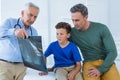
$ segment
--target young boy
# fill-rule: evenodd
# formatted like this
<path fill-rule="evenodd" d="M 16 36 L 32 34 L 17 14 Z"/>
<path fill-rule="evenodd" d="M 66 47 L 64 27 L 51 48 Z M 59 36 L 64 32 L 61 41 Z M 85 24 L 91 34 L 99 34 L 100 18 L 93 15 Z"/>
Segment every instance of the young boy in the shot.
<path fill-rule="evenodd" d="M 52 54 L 53 54 L 55 63 L 54 65 L 54 69 L 55 75 L 57 80 L 83 80 L 80 72 L 81 68 L 81 64 L 80 61 L 82 61 L 79 51 L 77 47 L 74 43 L 68 41 L 68 39 L 70 36 L 71 27 L 68 23 L 64 22 L 61 22 L 59 23 L 55 26 L 56 30 L 56 35 L 57 41 L 51 43 L 45 52 L 45 57 L 47 57 Z M 45 73 L 40 73 L 40 75 L 45 75 Z"/>

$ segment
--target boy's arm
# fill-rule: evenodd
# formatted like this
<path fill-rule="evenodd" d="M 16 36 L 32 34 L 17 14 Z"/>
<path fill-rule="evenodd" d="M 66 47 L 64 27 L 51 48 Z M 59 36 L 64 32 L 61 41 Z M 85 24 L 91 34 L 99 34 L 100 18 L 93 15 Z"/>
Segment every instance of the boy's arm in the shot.
<path fill-rule="evenodd" d="M 80 62 L 76 62 L 75 69 L 68 74 L 68 80 L 74 80 L 75 76 L 80 72 L 81 68 L 81 63 Z"/>

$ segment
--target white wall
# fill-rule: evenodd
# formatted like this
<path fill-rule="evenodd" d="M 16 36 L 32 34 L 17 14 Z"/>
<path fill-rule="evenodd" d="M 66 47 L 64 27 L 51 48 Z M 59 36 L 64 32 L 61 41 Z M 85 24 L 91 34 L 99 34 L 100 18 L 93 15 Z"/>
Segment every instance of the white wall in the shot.
<path fill-rule="evenodd" d="M 1 22 L 1 0 L 0 1 L 0 24 Z"/>
<path fill-rule="evenodd" d="M 22 0 L 0 0 L 1 4 L 0 5 L 1 9 L 0 7 L 0 22 L 9 17 L 18 17 L 20 16 L 20 12 L 23 7 L 25 3 L 30 1 L 34 3 L 40 7 L 40 13 L 36 21 L 33 25 L 38 31 L 39 35 L 42 35 L 43 39 L 43 49 L 45 50 L 49 44 L 51 42 L 55 40 L 56 40 L 56 34 L 54 26 L 59 22 L 62 21 L 68 22 L 73 26 L 71 19 L 70 8 L 74 5 L 78 3 L 82 3 L 86 5 L 88 7 L 89 13 L 89 20 L 91 21 L 95 21 L 103 23 L 107 25 L 111 31 L 113 35 L 118 37 L 114 37 L 116 41 L 118 52 L 120 55 L 120 36 L 119 32 L 120 28 L 120 11 L 119 7 L 120 0 Z M 48 63 L 50 64 L 54 64 L 50 62 L 54 61 L 51 59 L 53 58 L 49 58 Z"/>
<path fill-rule="evenodd" d="M 110 19 L 109 19 L 112 32 L 113 32 L 113 35 L 116 35 L 120 37 L 120 32 L 119 34 L 120 30 L 120 8 L 119 10 L 120 4 L 120 0 L 113 0 L 115 1 L 111 0 L 110 1 L 110 5 L 109 3 L 110 7 L 110 14 L 109 12 L 110 16 Z"/>
<path fill-rule="evenodd" d="M 118 53 L 118 57 L 117 57 L 116 61 L 119 61 L 120 61 L 120 11 L 119 6 L 120 8 L 119 2 L 120 4 L 120 0 L 114 0 L 116 1 L 110 0 L 110 5 L 109 3 L 110 7 L 110 14 L 109 12 L 110 16 L 109 20 L 110 24 L 110 30 L 111 30 L 114 37 L 117 48 Z M 120 64 L 120 62 L 119 62 L 119 66 Z M 119 70 L 120 72 L 120 67 Z"/>

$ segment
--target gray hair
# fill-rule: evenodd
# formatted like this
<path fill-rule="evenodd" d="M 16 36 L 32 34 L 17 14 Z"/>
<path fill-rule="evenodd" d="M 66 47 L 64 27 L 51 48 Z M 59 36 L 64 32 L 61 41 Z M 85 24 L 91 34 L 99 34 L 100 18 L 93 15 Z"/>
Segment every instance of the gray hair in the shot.
<path fill-rule="evenodd" d="M 25 8 L 32 7 L 33 7 L 39 10 L 39 7 L 31 2 L 25 4 Z"/>
<path fill-rule="evenodd" d="M 88 10 L 86 6 L 82 4 L 77 4 L 73 6 L 70 10 L 71 13 L 80 12 L 83 16 L 87 16 L 88 14 Z"/>

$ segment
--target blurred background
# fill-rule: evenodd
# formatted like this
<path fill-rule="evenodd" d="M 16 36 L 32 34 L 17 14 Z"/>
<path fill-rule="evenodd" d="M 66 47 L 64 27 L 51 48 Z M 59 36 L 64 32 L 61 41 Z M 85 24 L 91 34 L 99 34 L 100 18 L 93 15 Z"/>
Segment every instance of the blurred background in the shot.
<path fill-rule="evenodd" d="M 43 53 L 47 47 L 48 47 L 49 43 L 56 40 L 56 35 L 55 28 L 54 28 L 57 23 L 61 21 L 64 21 L 69 23 L 73 26 L 71 19 L 70 10 L 71 7 L 76 4 L 81 3 L 85 4 L 88 8 L 89 14 L 89 20 L 91 21 L 100 22 L 107 25 L 111 32 L 114 38 L 117 48 L 118 52 L 118 56 L 116 60 L 117 67 L 118 66 L 120 66 L 120 32 L 119 34 L 120 26 L 120 11 L 119 7 L 120 0 L 0 0 L 0 23 L 3 21 L 7 18 L 11 17 L 18 18 L 21 16 L 21 11 L 24 6 L 25 3 L 28 2 L 32 2 L 40 7 L 40 13 L 36 21 L 33 25 L 38 31 L 39 35 L 43 36 L 42 37 L 42 39 Z M 48 59 L 47 67 L 48 65 L 48 67 L 53 65 L 53 60 L 51 55 Z M 118 67 L 119 68 L 119 72 L 120 72 L 120 68 Z"/>

